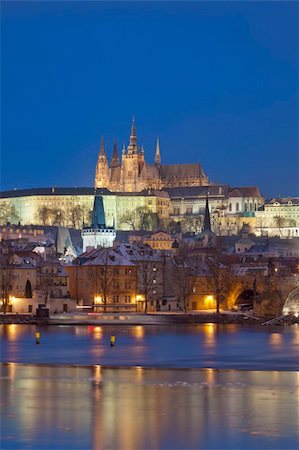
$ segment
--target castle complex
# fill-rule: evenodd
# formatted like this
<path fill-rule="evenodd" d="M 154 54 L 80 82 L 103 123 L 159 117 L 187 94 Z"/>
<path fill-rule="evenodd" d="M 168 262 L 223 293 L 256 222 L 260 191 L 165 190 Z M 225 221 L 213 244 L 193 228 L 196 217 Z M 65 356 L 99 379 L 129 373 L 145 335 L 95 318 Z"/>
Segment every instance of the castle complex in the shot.
<path fill-rule="evenodd" d="M 153 164 L 146 162 L 144 148 L 138 145 L 135 124 L 133 119 L 128 147 L 123 147 L 121 157 L 115 144 L 111 160 L 108 161 L 103 138 L 101 143 L 97 162 L 94 187 L 61 187 L 23 189 L 0 192 L 0 224 L 7 224 L 65 226 L 73 228 L 83 228 L 87 247 L 90 240 L 99 239 L 105 234 L 112 235 L 112 231 L 104 233 L 103 229 L 128 230 L 138 228 L 138 215 L 147 211 L 160 226 L 165 226 L 171 222 L 181 222 L 187 231 L 198 231 L 205 209 L 208 194 L 213 230 L 221 234 L 237 233 L 244 223 L 254 227 L 256 214 L 264 203 L 264 199 L 257 187 L 231 187 L 226 184 L 211 184 L 199 163 L 166 165 L 161 163 L 160 145 L 158 140 Z M 101 226 L 91 220 L 95 195 L 101 196 L 105 219 L 105 227 Z"/>
<path fill-rule="evenodd" d="M 158 189 L 177 187 L 204 186 L 209 185 L 208 179 L 204 173 L 200 164 L 196 163 L 188 164 L 177 164 L 169 165 L 161 164 L 161 158 L 159 140 L 157 141 L 154 164 L 150 164 L 145 161 L 144 147 L 138 147 L 135 123 L 133 118 L 129 144 L 127 148 L 123 147 L 120 159 L 117 148 L 115 143 L 111 160 L 109 164 L 104 145 L 104 141 L 102 137 L 96 170 L 95 181 L 95 188 L 106 188 L 113 192 L 140 192 L 145 189 Z"/>

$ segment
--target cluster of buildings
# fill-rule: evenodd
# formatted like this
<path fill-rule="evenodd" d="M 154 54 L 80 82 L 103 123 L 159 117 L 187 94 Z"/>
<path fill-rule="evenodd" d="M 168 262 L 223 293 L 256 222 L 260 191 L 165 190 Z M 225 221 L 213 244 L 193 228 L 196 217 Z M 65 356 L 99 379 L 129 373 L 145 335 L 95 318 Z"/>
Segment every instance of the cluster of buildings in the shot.
<path fill-rule="evenodd" d="M 34 313 L 40 304 L 45 304 L 50 309 L 50 314 L 79 311 L 100 312 L 146 312 L 169 311 L 185 312 L 202 310 L 235 309 L 243 305 L 251 307 L 260 294 L 284 289 L 281 299 L 298 287 L 299 240 L 284 240 L 250 236 L 248 226 L 244 226 L 239 236 L 218 237 L 212 230 L 211 219 L 207 198 L 205 208 L 203 230 L 199 233 L 178 233 L 170 235 L 164 232 L 153 233 L 116 231 L 105 226 L 102 196 L 95 198 L 91 226 L 82 230 L 83 248 L 78 246 L 81 236 L 71 234 L 69 229 L 55 227 L 41 227 L 29 229 L 19 226 L 11 227 L 12 234 L 2 232 L 0 246 L 1 309 L 16 313 Z M 278 308 L 284 306 L 279 302 Z"/>
<path fill-rule="evenodd" d="M 199 163 L 167 165 L 162 164 L 159 139 L 157 143 L 154 164 L 146 163 L 144 148 L 138 146 L 135 124 L 133 120 L 129 144 L 119 155 L 115 144 L 110 162 L 102 139 L 97 163 L 94 188 L 39 188 L 1 192 L 0 201 L 0 266 L 2 310 L 23 313 L 32 313 L 40 303 L 48 305 L 51 314 L 88 309 L 94 312 L 120 311 L 135 312 L 209 310 L 234 308 L 243 303 L 252 306 L 261 293 L 284 289 L 281 300 L 290 289 L 296 288 L 299 256 L 299 198 L 265 200 L 257 187 L 233 187 L 211 183 Z"/>

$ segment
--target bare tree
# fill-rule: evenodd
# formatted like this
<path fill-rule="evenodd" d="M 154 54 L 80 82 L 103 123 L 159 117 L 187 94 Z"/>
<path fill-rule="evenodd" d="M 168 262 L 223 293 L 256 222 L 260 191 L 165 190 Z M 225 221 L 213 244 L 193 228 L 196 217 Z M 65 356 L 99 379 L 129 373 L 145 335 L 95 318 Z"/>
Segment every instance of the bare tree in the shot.
<path fill-rule="evenodd" d="M 297 224 L 295 219 L 289 219 L 288 222 L 288 226 L 292 227 L 296 227 L 296 223 Z"/>
<path fill-rule="evenodd" d="M 262 217 L 258 217 L 256 220 L 256 227 L 259 231 L 260 236 L 263 236 L 263 231 L 265 227 L 265 219 Z"/>
<path fill-rule="evenodd" d="M 199 215 L 195 217 L 186 217 L 182 223 L 182 227 L 184 232 L 193 232 L 198 233 L 202 230 L 203 222 L 203 216 L 201 215 Z"/>
<path fill-rule="evenodd" d="M 154 231 L 154 230 L 158 229 L 159 225 L 159 218 L 157 213 L 153 213 L 149 208 L 140 206 L 134 210 L 126 213 L 121 217 L 120 222 L 124 223 L 129 225 L 133 231 L 138 230 Z"/>
<path fill-rule="evenodd" d="M 62 226 L 64 226 L 63 225 L 65 221 L 65 214 L 63 210 L 58 208 L 56 208 L 52 210 L 52 215 L 53 225 Z"/>
<path fill-rule="evenodd" d="M 102 247 L 99 252 L 97 259 L 96 264 L 91 264 L 88 268 L 88 276 L 93 285 L 94 293 L 94 297 L 98 296 L 102 298 L 103 306 L 103 311 L 106 312 L 109 294 L 111 291 L 113 280 L 113 268 L 116 266 L 112 264 L 115 258 L 111 251 L 111 249 Z"/>
<path fill-rule="evenodd" d="M 215 254 L 206 258 L 206 261 L 211 279 L 211 287 L 214 293 L 216 301 L 216 311 L 218 315 L 220 311 L 220 305 L 228 295 L 229 291 L 232 286 L 232 274 L 231 267 L 228 261 L 223 261 L 223 257 L 218 250 Z"/>
<path fill-rule="evenodd" d="M 144 309 L 145 315 L 148 311 L 148 304 L 158 298 L 163 285 L 162 260 L 158 252 L 153 251 L 149 246 L 143 246 L 139 251 L 139 256 L 137 261 L 139 268 L 137 275 L 138 285 L 138 289 L 144 297 L 144 303 L 145 307 Z"/>
<path fill-rule="evenodd" d="M 129 225 L 129 226 L 134 232 L 138 227 L 138 219 L 135 211 L 131 211 L 126 213 L 120 218 L 120 223 Z"/>
<path fill-rule="evenodd" d="M 0 252 L 0 296 L 2 303 L 2 310 L 4 314 L 7 312 L 12 292 L 14 275 L 13 272 L 13 265 L 12 261 L 13 253 L 13 249 L 10 241 L 2 241 Z"/>
<path fill-rule="evenodd" d="M 83 211 L 81 205 L 77 204 L 78 205 L 73 205 L 68 208 L 66 214 L 66 219 L 68 224 L 73 228 L 81 228 L 81 226 L 83 222 Z"/>
<path fill-rule="evenodd" d="M 279 230 L 280 235 L 282 235 L 282 228 L 285 227 L 286 223 L 286 218 L 280 215 L 276 215 L 275 217 L 274 215 L 274 223 L 275 225 Z"/>
<path fill-rule="evenodd" d="M 4 225 L 8 223 L 18 223 L 19 219 L 19 217 L 17 213 L 16 212 L 15 206 L 10 204 L 9 202 L 3 202 L 1 206 L 0 213 L 0 224 Z"/>
<path fill-rule="evenodd" d="M 177 254 L 173 258 L 174 263 L 175 267 L 175 275 L 174 282 L 179 302 L 183 305 L 183 309 L 186 314 L 188 310 L 189 297 L 192 292 L 193 288 L 193 280 L 192 276 L 193 268 L 193 264 L 192 257 L 187 246 L 183 246 L 181 245 Z"/>
<path fill-rule="evenodd" d="M 38 222 L 45 226 L 49 224 L 51 219 L 52 211 L 51 209 L 46 207 L 47 206 L 43 206 L 39 207 L 36 215 L 37 217 Z"/>

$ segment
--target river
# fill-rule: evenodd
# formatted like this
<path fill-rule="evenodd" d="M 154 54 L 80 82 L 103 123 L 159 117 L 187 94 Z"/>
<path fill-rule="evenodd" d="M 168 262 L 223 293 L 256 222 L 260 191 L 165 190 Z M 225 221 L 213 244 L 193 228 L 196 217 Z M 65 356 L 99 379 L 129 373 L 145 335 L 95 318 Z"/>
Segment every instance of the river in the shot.
<path fill-rule="evenodd" d="M 92 450 L 191 449 L 296 449 L 299 437 L 299 326 L 269 328 L 232 325 L 200 324 L 172 326 L 52 326 L 40 328 L 42 342 L 35 344 L 35 325 L 2 325 L 1 330 L 1 419 L 2 449 L 57 449 Z M 116 347 L 110 348 L 110 335 L 116 335 Z"/>

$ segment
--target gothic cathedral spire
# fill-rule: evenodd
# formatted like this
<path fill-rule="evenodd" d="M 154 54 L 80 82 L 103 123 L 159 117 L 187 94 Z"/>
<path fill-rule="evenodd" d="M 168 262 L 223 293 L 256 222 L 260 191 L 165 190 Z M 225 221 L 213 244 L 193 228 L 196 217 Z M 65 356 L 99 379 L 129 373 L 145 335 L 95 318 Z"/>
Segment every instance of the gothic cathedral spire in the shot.
<path fill-rule="evenodd" d="M 160 167 L 161 163 L 161 157 L 160 150 L 159 137 L 157 137 L 156 149 L 155 156 L 155 165 L 158 167 Z"/>
<path fill-rule="evenodd" d="M 99 155 L 99 156 L 103 156 L 107 158 L 104 144 L 104 137 L 102 137 L 101 140 Z"/>
<path fill-rule="evenodd" d="M 120 165 L 120 160 L 118 152 L 116 143 L 114 143 L 114 146 L 111 161 L 110 167 L 119 167 Z"/>
<path fill-rule="evenodd" d="M 101 141 L 100 148 L 98 158 L 96 169 L 95 180 L 95 188 L 107 187 L 107 186 L 109 182 L 109 170 L 108 161 L 105 149 L 104 143 L 104 139 L 102 136 Z"/>
<path fill-rule="evenodd" d="M 138 148 L 136 131 L 135 120 L 134 115 L 132 121 L 132 122 L 130 139 L 128 147 L 128 154 L 138 153 Z"/>

